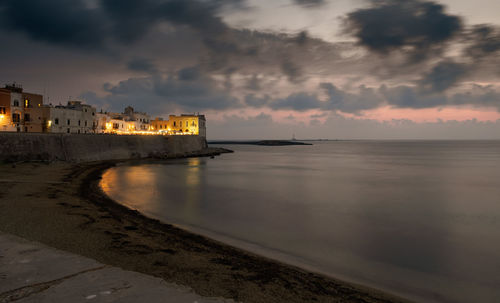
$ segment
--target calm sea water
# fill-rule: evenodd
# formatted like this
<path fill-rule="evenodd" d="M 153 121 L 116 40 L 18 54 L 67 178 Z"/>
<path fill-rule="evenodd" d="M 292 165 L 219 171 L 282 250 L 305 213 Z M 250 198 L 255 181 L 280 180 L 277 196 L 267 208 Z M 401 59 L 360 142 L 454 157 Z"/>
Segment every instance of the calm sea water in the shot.
<path fill-rule="evenodd" d="M 422 302 L 500 302 L 500 141 L 338 141 L 334 142 L 314 142 L 314 146 L 226 146 L 237 152 L 212 159 L 195 158 L 172 161 L 161 164 L 148 164 L 121 166 L 111 169 L 105 173 L 101 184 L 106 193 L 118 201 L 145 214 L 268 256 L 336 277 L 382 289 Z"/>

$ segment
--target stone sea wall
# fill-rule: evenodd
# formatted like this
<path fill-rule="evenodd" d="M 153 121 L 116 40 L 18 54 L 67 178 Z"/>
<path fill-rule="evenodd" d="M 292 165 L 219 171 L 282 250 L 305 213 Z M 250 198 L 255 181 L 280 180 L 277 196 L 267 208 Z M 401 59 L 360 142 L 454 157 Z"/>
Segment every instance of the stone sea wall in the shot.
<path fill-rule="evenodd" d="M 52 161 L 56 160 L 74 162 L 83 162 L 107 160 L 154 157 L 172 157 L 190 155 L 207 147 L 205 138 L 198 136 L 157 136 L 86 134 L 58 134 L 36 133 L 14 133 L 0 132 L 0 161 L 45 160 Z"/>

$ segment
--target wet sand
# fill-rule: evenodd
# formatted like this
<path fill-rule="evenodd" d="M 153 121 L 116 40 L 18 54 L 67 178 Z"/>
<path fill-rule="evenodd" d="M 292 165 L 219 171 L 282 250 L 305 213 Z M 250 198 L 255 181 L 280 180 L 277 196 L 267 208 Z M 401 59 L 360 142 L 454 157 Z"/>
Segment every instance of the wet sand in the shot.
<path fill-rule="evenodd" d="M 265 258 L 149 218 L 116 203 L 105 195 L 99 187 L 99 180 L 106 169 L 115 165 L 118 161 L 81 164 L 55 163 L 22 163 L 14 167 L 10 164 L 0 164 L 0 231 L 17 235 L 30 240 L 35 240 L 53 247 L 92 258 L 102 263 L 159 277 L 166 281 L 188 286 L 202 296 L 221 297 L 246 302 L 404 302 L 408 301 L 369 288 L 340 281 Z"/>

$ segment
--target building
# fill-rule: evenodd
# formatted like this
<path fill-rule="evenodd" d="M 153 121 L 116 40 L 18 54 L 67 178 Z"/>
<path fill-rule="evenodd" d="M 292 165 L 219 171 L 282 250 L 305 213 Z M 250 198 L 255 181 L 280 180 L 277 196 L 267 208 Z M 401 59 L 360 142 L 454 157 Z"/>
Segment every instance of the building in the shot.
<path fill-rule="evenodd" d="M 96 133 L 97 128 L 96 123 L 96 109 L 89 105 L 84 104 L 80 101 L 68 101 L 66 106 L 59 105 L 54 107 L 50 106 L 43 107 L 44 112 L 43 116 L 47 124 L 47 132 L 58 133 L 70 133 L 77 134 Z"/>
<path fill-rule="evenodd" d="M 129 106 L 124 109 L 124 113 L 122 114 L 125 121 L 129 122 L 128 127 L 130 130 L 141 131 L 150 131 L 151 129 L 151 125 L 150 116 L 147 114 L 143 112 L 136 112 L 133 107 Z"/>
<path fill-rule="evenodd" d="M 24 92 L 22 86 L 15 84 L 6 85 L 4 88 L 0 88 L 0 131 L 6 131 L 29 132 L 43 132 L 44 128 L 44 124 L 41 115 L 42 111 L 40 109 L 43 105 L 43 95 Z"/>
<path fill-rule="evenodd" d="M 66 105 L 53 106 L 44 104 L 42 95 L 24 92 L 22 87 L 16 84 L 12 84 L 0 89 L 0 131 L 21 132 L 40 132 L 82 134 L 96 133 L 121 134 L 138 134 L 189 135 L 198 135 L 206 137 L 206 121 L 204 115 L 195 114 L 170 115 L 168 120 L 157 118 L 151 122 L 149 115 L 143 112 L 136 112 L 132 106 L 126 107 L 123 113 L 96 112 L 95 107 L 85 104 L 80 101 L 68 101 Z"/>
<path fill-rule="evenodd" d="M 174 115 L 170 115 L 168 120 L 164 120 L 161 118 L 157 118 L 151 122 L 153 130 L 159 132 L 174 135 L 198 135 L 206 137 L 206 120 L 204 115 L 195 115 L 183 114 L 179 116 Z"/>

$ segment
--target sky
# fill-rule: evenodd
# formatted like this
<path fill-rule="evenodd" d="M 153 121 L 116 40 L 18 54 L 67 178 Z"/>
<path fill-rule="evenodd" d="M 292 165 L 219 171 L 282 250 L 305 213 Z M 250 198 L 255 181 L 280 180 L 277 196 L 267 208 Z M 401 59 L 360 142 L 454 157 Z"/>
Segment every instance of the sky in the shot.
<path fill-rule="evenodd" d="M 160 117 L 183 113 L 201 113 L 207 115 L 208 139 L 287 139 L 292 138 L 355 139 L 500 139 L 500 20 L 500 1 L 482 0 L 471 1 L 459 0 L 426 1 L 420 0 L 72 0 L 0 0 L 0 84 L 19 82 L 26 91 L 44 94 L 46 103 L 63 104 L 69 99 L 79 99 L 106 111 L 122 111 L 127 105 Z"/>

